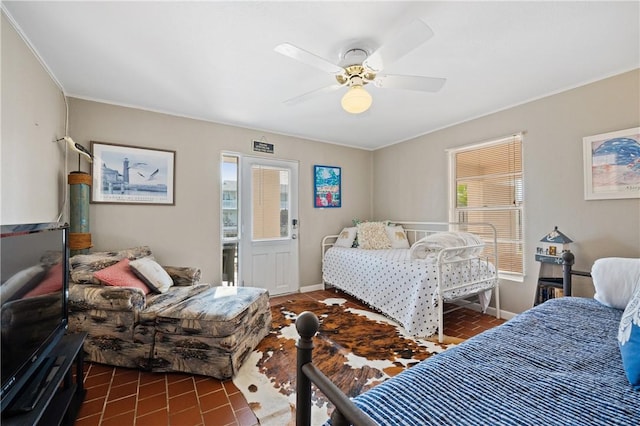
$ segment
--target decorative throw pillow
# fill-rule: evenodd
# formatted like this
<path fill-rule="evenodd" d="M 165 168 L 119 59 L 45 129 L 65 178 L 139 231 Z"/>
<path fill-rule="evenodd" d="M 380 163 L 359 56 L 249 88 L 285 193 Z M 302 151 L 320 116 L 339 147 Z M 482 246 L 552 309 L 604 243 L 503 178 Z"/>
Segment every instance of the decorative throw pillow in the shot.
<path fill-rule="evenodd" d="M 352 248 L 353 244 L 356 237 L 357 227 L 349 227 L 343 229 L 339 235 L 338 238 L 334 244 L 335 247 L 339 247 Z"/>
<path fill-rule="evenodd" d="M 640 285 L 640 259 L 628 258 L 616 258 L 612 257 L 597 259 L 593 265 L 591 271 L 595 292 L 594 298 L 604 305 L 619 309 L 625 309 L 635 291 Z"/>
<path fill-rule="evenodd" d="M 627 377 L 630 383 L 635 390 L 640 391 L 640 285 L 636 289 L 621 318 L 618 335 L 618 340 L 624 369 Z"/>
<path fill-rule="evenodd" d="M 129 263 L 129 258 L 125 258 L 113 265 L 95 272 L 93 276 L 105 285 L 123 287 L 129 287 L 141 289 L 146 296 L 150 291 L 149 287 L 134 274 L 131 270 Z"/>
<path fill-rule="evenodd" d="M 386 226 L 386 232 L 389 239 L 391 243 L 391 248 L 398 249 L 409 249 L 409 243 L 407 237 L 403 228 L 401 225 L 396 225 L 394 226 Z"/>
<path fill-rule="evenodd" d="M 155 292 L 162 293 L 166 293 L 169 289 L 174 284 L 172 279 L 162 266 L 149 257 L 142 258 L 130 261 L 129 265 L 134 274 L 137 276 Z"/>
<path fill-rule="evenodd" d="M 357 225 L 357 231 L 358 235 L 359 247 L 365 249 L 387 249 L 391 247 L 391 243 L 386 232 L 386 224 L 383 222 L 365 222 Z"/>

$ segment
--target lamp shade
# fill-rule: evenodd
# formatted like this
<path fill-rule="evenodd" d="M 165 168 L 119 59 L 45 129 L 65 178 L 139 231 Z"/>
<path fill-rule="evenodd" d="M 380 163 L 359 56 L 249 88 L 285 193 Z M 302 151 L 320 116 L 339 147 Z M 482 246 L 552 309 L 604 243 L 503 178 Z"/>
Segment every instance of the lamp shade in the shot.
<path fill-rule="evenodd" d="M 372 96 L 360 85 L 352 85 L 342 99 L 341 104 L 344 110 L 353 114 L 358 114 L 368 110 L 372 103 Z"/>

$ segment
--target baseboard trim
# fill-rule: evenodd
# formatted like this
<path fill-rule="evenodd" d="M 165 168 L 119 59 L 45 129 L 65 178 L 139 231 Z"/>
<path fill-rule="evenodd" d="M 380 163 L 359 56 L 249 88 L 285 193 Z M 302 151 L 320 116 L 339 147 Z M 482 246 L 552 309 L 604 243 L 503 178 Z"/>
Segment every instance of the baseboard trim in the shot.
<path fill-rule="evenodd" d="M 501 319 L 505 319 L 508 320 L 516 316 L 517 314 L 512 312 L 501 309 L 500 314 Z M 482 312 L 482 309 L 479 303 L 472 303 L 464 305 L 465 307 L 475 311 Z M 489 306 L 487 309 L 486 314 L 494 316 L 496 315 L 496 308 Z"/>
<path fill-rule="evenodd" d="M 323 290 L 325 289 L 324 284 L 321 283 L 321 284 L 312 285 L 303 287 L 300 287 L 299 290 L 300 293 L 304 293 L 314 291 Z"/>

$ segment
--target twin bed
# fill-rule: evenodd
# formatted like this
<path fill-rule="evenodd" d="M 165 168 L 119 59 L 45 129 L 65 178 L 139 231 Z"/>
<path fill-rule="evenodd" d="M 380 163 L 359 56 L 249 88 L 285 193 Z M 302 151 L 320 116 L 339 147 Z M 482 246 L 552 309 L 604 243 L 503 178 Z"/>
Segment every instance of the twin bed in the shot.
<path fill-rule="evenodd" d="M 495 229 L 491 224 L 479 223 L 391 222 L 368 223 L 345 229 L 338 235 L 329 235 L 322 239 L 323 267 L 323 279 L 325 284 L 339 289 L 361 300 L 401 324 L 410 335 L 421 337 L 429 337 L 438 332 L 440 343 L 443 339 L 443 318 L 445 302 L 456 302 L 455 309 L 466 301 L 478 301 L 483 312 L 487 310 L 493 290 L 494 294 L 496 318 L 500 318 L 499 295 L 497 271 L 497 238 Z M 386 248 L 390 244 L 366 245 L 377 237 L 366 234 L 367 228 L 377 226 L 378 232 L 386 232 L 392 248 Z M 356 234 L 360 246 L 364 243 L 367 248 L 353 247 Z M 368 242 L 363 236 L 370 237 Z"/>

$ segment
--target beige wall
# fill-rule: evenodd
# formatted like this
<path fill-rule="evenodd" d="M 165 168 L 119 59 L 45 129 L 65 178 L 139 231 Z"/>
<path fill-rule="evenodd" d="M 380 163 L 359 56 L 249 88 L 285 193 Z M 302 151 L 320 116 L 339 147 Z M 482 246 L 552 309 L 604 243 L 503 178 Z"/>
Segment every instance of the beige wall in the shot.
<path fill-rule="evenodd" d="M 52 222 L 56 220 L 62 207 L 66 182 L 64 167 L 64 144 L 54 140 L 64 136 L 65 106 L 62 92 L 25 44 L 2 12 L 1 25 L 1 120 L 0 223 L 5 224 L 43 222 Z"/>
<path fill-rule="evenodd" d="M 532 305 L 539 265 L 533 258 L 539 240 L 556 226 L 576 242 L 571 246 L 576 258 L 576 269 L 589 270 L 595 259 L 608 256 L 640 257 L 640 199 L 584 201 L 583 192 L 583 170 L 582 137 L 640 126 L 640 70 L 630 72 L 477 119 L 376 151 L 374 155 L 374 217 L 381 218 L 446 221 L 448 217 L 448 174 L 446 149 L 484 141 L 524 131 L 525 219 L 525 266 L 527 273 L 524 283 L 503 280 L 501 290 L 503 309 L 519 313 Z M 576 290 L 577 295 L 593 295 L 590 280 L 577 279 Z"/>
<path fill-rule="evenodd" d="M 220 225 L 220 161 L 222 151 L 251 154 L 251 140 L 264 138 L 275 145 L 276 158 L 299 161 L 300 279 L 302 287 L 321 283 L 320 241 L 323 235 L 338 232 L 355 217 L 368 217 L 370 212 L 372 152 L 207 122 L 72 98 L 70 102 L 71 134 L 75 141 L 89 148 L 90 140 L 172 150 L 176 151 L 176 206 L 159 206 L 92 204 L 90 208 L 92 233 L 95 249 L 110 249 L 139 244 L 149 245 L 161 263 L 176 265 L 194 265 L 202 268 L 204 281 L 219 283 L 221 274 Z M 343 207 L 339 209 L 313 209 L 313 164 L 327 164 L 343 167 Z"/>

